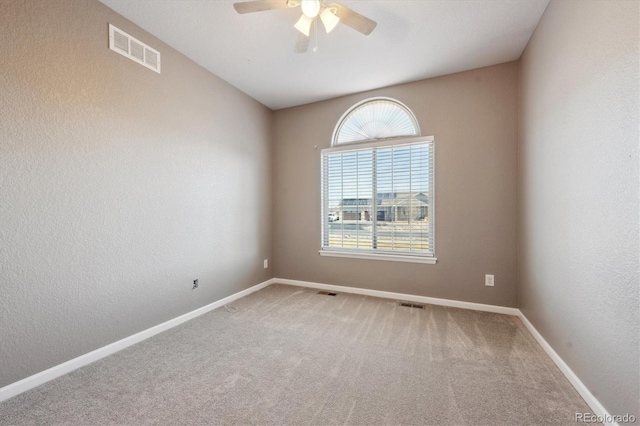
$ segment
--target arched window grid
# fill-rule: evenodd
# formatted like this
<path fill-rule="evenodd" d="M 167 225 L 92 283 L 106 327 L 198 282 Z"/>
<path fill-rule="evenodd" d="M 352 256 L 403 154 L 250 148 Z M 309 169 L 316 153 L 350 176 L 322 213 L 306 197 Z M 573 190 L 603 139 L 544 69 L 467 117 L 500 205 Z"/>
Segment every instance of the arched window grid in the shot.
<path fill-rule="evenodd" d="M 332 146 L 393 139 L 420 136 L 420 129 L 416 118 L 409 108 L 395 99 L 384 97 L 377 97 L 364 100 L 350 108 L 340 119 L 332 137 Z"/>

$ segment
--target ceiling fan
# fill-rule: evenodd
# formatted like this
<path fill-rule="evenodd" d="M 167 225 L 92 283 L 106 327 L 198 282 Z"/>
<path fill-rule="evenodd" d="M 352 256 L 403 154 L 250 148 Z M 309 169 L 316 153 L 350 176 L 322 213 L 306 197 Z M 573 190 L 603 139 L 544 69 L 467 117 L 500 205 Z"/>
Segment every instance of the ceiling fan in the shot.
<path fill-rule="evenodd" d="M 297 53 L 303 53 L 307 51 L 310 39 L 310 35 L 313 25 L 319 17 L 323 24 L 327 33 L 331 32 L 337 25 L 340 22 L 365 35 L 369 35 L 377 25 L 376 22 L 357 13 L 337 3 L 332 3 L 325 5 L 323 0 L 254 0 L 244 2 L 234 3 L 234 7 L 237 12 L 241 14 L 278 9 L 301 7 L 302 15 L 294 26 L 299 31 L 298 38 L 294 51 Z"/>

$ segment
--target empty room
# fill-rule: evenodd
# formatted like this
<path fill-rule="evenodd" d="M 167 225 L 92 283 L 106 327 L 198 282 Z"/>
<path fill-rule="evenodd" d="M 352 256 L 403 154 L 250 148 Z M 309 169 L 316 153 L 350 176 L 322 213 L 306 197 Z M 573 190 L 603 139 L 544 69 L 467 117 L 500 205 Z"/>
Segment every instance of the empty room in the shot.
<path fill-rule="evenodd" d="M 502 425 L 639 424 L 640 411 L 640 0 L 120 0 L 0 0 L 0 425 Z"/>

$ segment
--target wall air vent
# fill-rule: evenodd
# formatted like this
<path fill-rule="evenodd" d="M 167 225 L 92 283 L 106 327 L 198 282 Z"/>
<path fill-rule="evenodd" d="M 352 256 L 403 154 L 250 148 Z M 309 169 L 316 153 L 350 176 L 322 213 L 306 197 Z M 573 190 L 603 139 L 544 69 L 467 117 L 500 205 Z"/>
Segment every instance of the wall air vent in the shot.
<path fill-rule="evenodd" d="M 109 48 L 114 51 L 158 73 L 162 72 L 161 71 L 160 53 L 154 49 L 141 42 L 123 31 L 110 24 L 109 25 Z"/>

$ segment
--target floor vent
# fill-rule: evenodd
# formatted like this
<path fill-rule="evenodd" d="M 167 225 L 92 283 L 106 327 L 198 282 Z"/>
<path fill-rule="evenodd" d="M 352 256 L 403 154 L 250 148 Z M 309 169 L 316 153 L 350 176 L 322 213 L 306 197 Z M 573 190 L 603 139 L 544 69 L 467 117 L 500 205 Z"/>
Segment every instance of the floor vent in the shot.
<path fill-rule="evenodd" d="M 332 296 L 337 296 L 337 293 L 335 293 L 324 291 L 319 291 L 317 294 Z"/>
<path fill-rule="evenodd" d="M 418 304 L 407 302 L 399 302 L 399 304 L 400 306 L 413 308 L 420 309 L 424 309 L 426 305 L 422 304 Z"/>
<path fill-rule="evenodd" d="M 110 24 L 109 25 L 109 48 L 114 51 L 158 73 L 161 73 L 160 60 L 160 53 L 154 49 L 148 46 L 121 30 Z"/>

